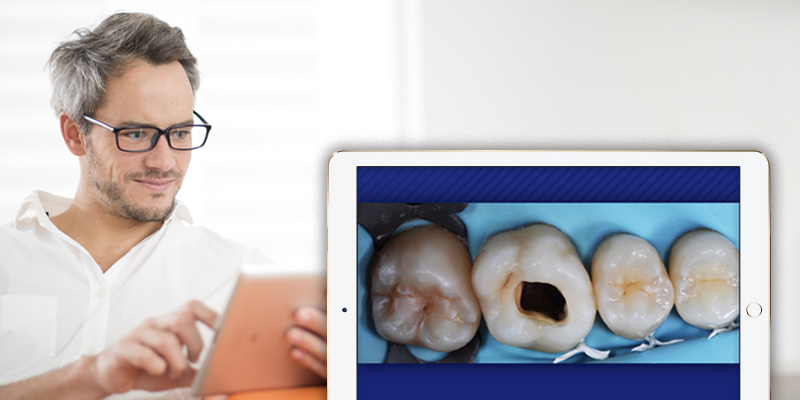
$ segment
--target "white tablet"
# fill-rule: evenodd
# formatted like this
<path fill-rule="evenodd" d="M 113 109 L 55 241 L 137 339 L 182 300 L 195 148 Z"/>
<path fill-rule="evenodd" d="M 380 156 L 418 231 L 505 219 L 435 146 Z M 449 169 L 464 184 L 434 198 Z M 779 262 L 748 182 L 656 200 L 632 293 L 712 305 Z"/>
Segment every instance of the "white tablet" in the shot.
<path fill-rule="evenodd" d="M 292 312 L 302 306 L 325 307 L 324 280 L 318 274 L 293 272 L 279 267 L 274 264 L 253 264 L 244 264 L 225 312 L 218 319 L 214 341 L 192 385 L 192 394 L 196 396 L 237 393 L 247 391 L 317 385 L 325 383 L 319 376 L 301 365 L 290 357 L 290 345 L 284 337 L 285 331 L 293 325 Z"/>
<path fill-rule="evenodd" d="M 769 399 L 770 248 L 769 165 L 761 152 L 573 151 L 387 151 L 383 152 L 338 152 L 330 159 L 328 193 L 329 399 L 488 398 L 538 395 L 574 398 L 714 398 Z"/>

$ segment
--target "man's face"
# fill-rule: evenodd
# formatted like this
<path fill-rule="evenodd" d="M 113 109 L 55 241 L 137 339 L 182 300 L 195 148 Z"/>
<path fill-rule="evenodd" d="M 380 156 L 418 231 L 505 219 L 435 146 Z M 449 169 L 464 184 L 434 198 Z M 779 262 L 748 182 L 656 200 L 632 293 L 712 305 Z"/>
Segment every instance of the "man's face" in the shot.
<path fill-rule="evenodd" d="M 175 151 L 169 147 L 165 137 L 161 137 L 155 148 L 145 153 L 126 153 L 117 148 L 114 133 L 95 125 L 87 138 L 86 164 L 91 185 L 90 190 L 91 196 L 112 214 L 137 221 L 164 221 L 174 209 L 174 200 L 190 161 L 191 151 Z M 102 104 L 93 117 L 115 127 L 138 126 L 154 126 L 163 129 L 171 126 L 192 122 L 193 97 L 190 84 L 181 64 L 176 61 L 169 64 L 155 66 L 143 61 L 137 61 L 119 76 L 109 78 L 106 87 L 106 94 Z"/>

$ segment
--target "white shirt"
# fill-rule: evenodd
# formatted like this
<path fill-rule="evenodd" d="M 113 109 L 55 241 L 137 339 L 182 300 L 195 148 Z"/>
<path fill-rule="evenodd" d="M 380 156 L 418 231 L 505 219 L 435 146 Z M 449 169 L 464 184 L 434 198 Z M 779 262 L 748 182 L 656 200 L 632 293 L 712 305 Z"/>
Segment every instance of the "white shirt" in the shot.
<path fill-rule="evenodd" d="M 192 299 L 199 300 L 218 312 L 224 308 L 234 284 L 237 273 L 243 262 L 268 262 L 267 258 L 260 253 L 225 239 L 202 227 L 191 227 L 192 219 L 185 207 L 179 203 L 160 229 L 135 246 L 104 273 L 85 248 L 56 228 L 48 217 L 60 214 L 70 206 L 72 200 L 41 192 L 35 192 L 26 198 L 13 222 L 0 228 L 0 385 L 26 379 L 75 362 L 83 355 L 95 354 L 118 340 L 149 317 L 168 314 Z M 153 394 L 137 391 L 113 398 L 190 398 L 186 389 Z M 207 344 L 211 329 L 202 329 Z"/>

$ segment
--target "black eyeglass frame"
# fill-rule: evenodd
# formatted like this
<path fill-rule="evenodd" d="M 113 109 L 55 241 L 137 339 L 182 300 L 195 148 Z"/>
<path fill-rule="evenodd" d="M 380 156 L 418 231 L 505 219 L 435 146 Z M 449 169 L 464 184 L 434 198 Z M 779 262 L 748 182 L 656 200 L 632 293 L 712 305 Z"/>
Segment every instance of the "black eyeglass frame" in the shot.
<path fill-rule="evenodd" d="M 163 130 L 154 126 L 141 126 L 115 127 L 89 116 L 84 114 L 83 117 L 88 121 L 110 131 L 115 134 L 115 139 L 116 145 L 119 150 L 124 152 L 137 153 L 147 152 L 155 148 L 162 135 L 166 138 L 169 147 L 174 150 L 181 151 L 189 151 L 198 149 L 202 147 L 206 144 L 210 131 L 212 127 L 200 114 L 193 110 L 193 114 L 201 120 L 204 124 L 182 124 L 169 127 Z M 151 141 L 150 147 L 143 150 L 128 150 L 122 149 L 119 143 L 119 133 L 124 130 L 129 129 L 139 129 L 142 128 L 154 129 L 158 132 Z M 173 147 L 168 133 L 172 130 L 178 128 L 184 128 L 186 127 L 204 127 L 206 131 L 205 137 L 202 143 L 198 146 L 187 149 Z"/>

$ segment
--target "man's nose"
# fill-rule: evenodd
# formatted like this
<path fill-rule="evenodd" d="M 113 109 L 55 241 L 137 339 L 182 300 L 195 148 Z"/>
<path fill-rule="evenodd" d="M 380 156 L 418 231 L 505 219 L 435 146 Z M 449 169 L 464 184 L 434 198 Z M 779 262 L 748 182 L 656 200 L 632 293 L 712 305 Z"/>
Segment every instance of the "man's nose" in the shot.
<path fill-rule="evenodd" d="M 167 141 L 167 137 L 164 135 L 160 135 L 155 147 L 146 153 L 145 163 L 148 168 L 160 171 L 169 171 L 176 165 L 175 152 L 169 145 Z"/>

